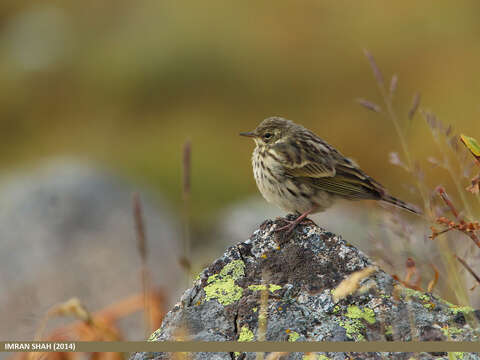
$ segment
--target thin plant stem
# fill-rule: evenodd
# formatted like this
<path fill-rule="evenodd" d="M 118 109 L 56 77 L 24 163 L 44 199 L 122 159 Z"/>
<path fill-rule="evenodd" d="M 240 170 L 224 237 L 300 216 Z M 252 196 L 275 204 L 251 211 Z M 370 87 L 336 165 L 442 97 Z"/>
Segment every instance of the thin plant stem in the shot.
<path fill-rule="evenodd" d="M 145 335 L 149 336 L 152 330 L 150 304 L 150 288 L 148 264 L 147 262 L 148 256 L 147 241 L 141 201 L 140 196 L 138 192 L 134 192 L 132 196 L 133 208 L 133 214 L 135 225 L 137 245 L 138 250 L 141 260 L 141 276 L 144 307 L 143 313 L 144 317 Z"/>
<path fill-rule="evenodd" d="M 445 147 L 440 145 L 438 138 L 434 136 L 435 143 L 441 152 L 444 158 L 444 163 L 447 170 L 452 180 L 461 199 L 463 206 L 467 213 L 466 217 L 470 219 L 472 214 L 472 210 L 465 195 L 464 191 L 458 179 L 458 175 L 454 173 L 446 152 Z"/>
<path fill-rule="evenodd" d="M 186 140 L 183 147 L 183 157 L 182 161 L 183 169 L 183 184 L 182 188 L 183 196 L 183 225 L 184 229 L 183 248 L 183 258 L 186 270 L 186 286 L 190 286 L 191 270 L 191 228 L 190 224 L 191 220 L 191 203 L 190 199 L 191 195 L 191 153 L 192 149 L 190 140 Z"/>
<path fill-rule="evenodd" d="M 393 108 L 391 92 L 387 90 L 380 71 L 373 57 L 368 50 L 364 50 L 366 56 L 369 61 L 377 81 L 376 82 L 389 116 L 393 124 L 400 141 L 401 147 L 406 159 L 409 172 L 413 175 L 413 162 L 404 133 L 399 123 L 398 118 Z M 425 211 L 429 214 L 429 218 L 433 223 L 433 216 L 431 213 L 428 198 L 426 195 L 423 184 L 417 179 L 417 187 L 424 203 Z"/>

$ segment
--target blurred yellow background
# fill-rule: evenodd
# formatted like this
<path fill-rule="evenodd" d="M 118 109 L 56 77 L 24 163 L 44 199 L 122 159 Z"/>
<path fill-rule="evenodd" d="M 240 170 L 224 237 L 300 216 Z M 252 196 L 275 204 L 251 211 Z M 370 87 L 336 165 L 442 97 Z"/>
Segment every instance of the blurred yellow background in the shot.
<path fill-rule="evenodd" d="M 237 136 L 238 132 L 250 130 L 266 116 L 281 115 L 305 125 L 361 164 L 364 169 L 398 195 L 409 196 L 400 184 L 412 181 L 402 170 L 388 163 L 388 152 L 401 150 L 390 120 L 359 107 L 354 99 L 361 97 L 381 103 L 371 71 L 362 50 L 367 47 L 374 55 L 387 80 L 395 72 L 400 78 L 395 102 L 398 113 L 406 115 L 414 92 L 421 91 L 422 105 L 435 111 L 443 121 L 472 136 L 480 134 L 479 101 L 480 26 L 478 1 L 446 2 L 442 1 L 362 2 L 342 1 L 210 2 L 137 0 L 133 1 L 93 1 L 67 2 L 5 1 L 1 3 L 0 69 L 2 82 L 0 90 L 1 171 L 32 165 L 43 158 L 61 154 L 75 155 L 90 159 L 157 189 L 177 206 L 181 197 L 181 146 L 190 137 L 193 145 L 193 213 L 196 220 L 206 220 L 222 206 L 256 192 L 250 165 L 250 155 L 253 144 Z M 436 155 L 423 118 L 417 116 L 408 136 L 415 157 L 425 162 L 425 154 Z M 434 186 L 440 179 L 430 179 Z"/>

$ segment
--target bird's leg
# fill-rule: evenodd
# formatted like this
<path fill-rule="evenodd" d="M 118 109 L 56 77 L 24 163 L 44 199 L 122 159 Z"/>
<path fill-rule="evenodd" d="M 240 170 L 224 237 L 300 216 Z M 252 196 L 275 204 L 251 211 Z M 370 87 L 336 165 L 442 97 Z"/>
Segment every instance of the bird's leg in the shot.
<path fill-rule="evenodd" d="M 298 216 L 295 220 L 292 221 L 285 218 L 286 219 L 282 219 L 288 223 L 288 225 L 283 226 L 275 230 L 277 232 L 282 231 L 286 231 L 285 235 L 287 235 L 293 231 L 297 225 L 301 223 L 308 215 L 315 211 L 318 207 L 319 206 L 313 206 L 311 209 Z"/>

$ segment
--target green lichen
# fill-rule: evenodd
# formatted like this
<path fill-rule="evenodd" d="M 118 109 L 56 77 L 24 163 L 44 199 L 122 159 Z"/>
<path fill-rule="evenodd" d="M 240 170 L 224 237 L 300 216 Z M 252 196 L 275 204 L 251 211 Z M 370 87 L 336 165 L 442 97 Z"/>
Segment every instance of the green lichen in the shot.
<path fill-rule="evenodd" d="M 355 340 L 356 341 L 365 341 L 365 337 L 360 333 L 365 329 L 365 325 L 358 319 L 350 319 L 352 320 L 340 321 L 339 320 L 339 325 L 343 327 L 346 331 L 346 335 L 350 338 Z"/>
<path fill-rule="evenodd" d="M 254 340 L 254 336 L 253 332 L 249 329 L 247 325 L 245 325 L 241 327 L 238 340 L 240 342 L 250 342 Z M 234 352 L 234 353 L 237 358 L 240 354 L 240 352 Z"/>
<path fill-rule="evenodd" d="M 343 315 L 346 317 L 346 320 L 342 320 L 337 323 L 344 328 L 348 337 L 357 341 L 363 341 L 366 339 L 362 333 L 365 329 L 365 325 L 364 321 L 370 324 L 374 324 L 376 321 L 375 314 L 373 310 L 368 308 L 362 309 L 354 305 L 352 305 L 347 308 L 347 312 Z"/>
<path fill-rule="evenodd" d="M 450 311 L 455 315 L 456 315 L 459 313 L 468 314 L 474 312 L 474 310 L 472 307 L 466 306 L 458 306 L 452 305 L 454 306 L 450 307 Z"/>
<path fill-rule="evenodd" d="M 238 341 L 241 342 L 247 342 L 252 341 L 254 340 L 254 336 L 253 332 L 249 329 L 247 325 L 245 325 L 241 327 L 239 336 Z"/>
<path fill-rule="evenodd" d="M 453 335 L 463 334 L 463 330 L 459 328 L 446 326 L 442 328 L 441 329 L 441 330 L 445 336 L 449 338 Z"/>
<path fill-rule="evenodd" d="M 240 260 L 234 260 L 229 263 L 225 265 L 222 269 L 219 274 L 222 277 L 230 276 L 235 280 L 236 280 L 246 275 L 244 271 L 245 267 L 244 261 Z"/>
<path fill-rule="evenodd" d="M 156 341 L 156 340 L 159 336 L 161 332 L 160 333 L 160 329 L 157 329 L 157 330 L 153 332 L 150 336 L 147 341 Z"/>
<path fill-rule="evenodd" d="M 416 290 L 408 288 L 403 288 L 403 291 L 406 297 L 415 297 L 423 301 L 424 302 L 430 302 L 430 296 L 426 294 Z"/>
<path fill-rule="evenodd" d="M 452 352 L 454 353 L 449 353 L 449 355 L 452 354 L 454 359 L 458 359 L 462 360 L 464 358 L 464 354 L 466 353 L 462 352 Z"/>
<path fill-rule="evenodd" d="M 245 264 L 240 260 L 234 260 L 223 267 L 219 274 L 215 274 L 209 277 L 207 281 L 208 285 L 204 287 L 204 289 L 206 296 L 205 298 L 207 301 L 211 299 L 217 299 L 217 301 L 223 305 L 229 305 L 240 299 L 243 293 L 243 289 L 239 286 L 235 284 L 235 281 L 244 276 L 244 272 Z"/>
<path fill-rule="evenodd" d="M 338 305 L 336 305 L 333 310 L 334 315 L 335 314 L 339 312 L 340 310 L 340 306 Z"/>
<path fill-rule="evenodd" d="M 267 290 L 267 286 L 265 285 L 249 285 L 248 288 L 249 289 L 253 291 L 256 291 Z M 269 284 L 268 286 L 268 290 L 272 293 L 282 288 L 283 287 L 275 284 Z"/>
<path fill-rule="evenodd" d="M 252 311 L 255 313 L 256 313 L 258 309 L 259 308 L 255 307 L 251 309 L 253 310 Z"/>
<path fill-rule="evenodd" d="M 391 325 L 387 325 L 389 326 L 386 326 L 385 331 L 385 335 L 392 335 L 393 333 L 393 329 Z"/>
<path fill-rule="evenodd" d="M 293 331 L 292 330 L 289 334 L 289 336 L 288 341 L 291 342 L 295 342 L 300 336 L 297 332 Z"/>
<path fill-rule="evenodd" d="M 200 279 L 202 274 L 203 274 L 203 271 L 201 271 L 201 272 L 197 274 L 193 280 L 194 283 Z"/>
<path fill-rule="evenodd" d="M 372 309 L 366 308 L 362 311 L 358 306 L 352 305 L 347 308 L 347 313 L 344 315 L 352 319 L 363 319 L 369 323 L 369 324 L 373 324 L 376 322 L 375 315 L 374 311 Z"/>
<path fill-rule="evenodd" d="M 435 304 L 433 303 L 427 303 L 423 305 L 424 307 L 430 310 L 434 309 L 435 308 Z"/>

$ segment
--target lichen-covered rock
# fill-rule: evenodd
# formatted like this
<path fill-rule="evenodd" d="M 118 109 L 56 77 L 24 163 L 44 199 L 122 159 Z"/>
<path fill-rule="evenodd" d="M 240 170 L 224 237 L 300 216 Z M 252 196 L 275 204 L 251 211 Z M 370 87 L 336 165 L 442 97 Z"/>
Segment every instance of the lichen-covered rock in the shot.
<path fill-rule="evenodd" d="M 150 340 L 157 341 L 183 339 L 202 341 L 254 341 L 263 335 L 270 341 L 434 341 L 443 340 L 466 341 L 479 341 L 480 331 L 477 327 L 480 312 L 468 307 L 457 307 L 431 294 L 404 288 L 389 275 L 375 268 L 356 285 L 351 294 L 336 301 L 333 290 L 344 280 L 350 278 L 351 274 L 375 265 L 363 253 L 339 237 L 308 222 L 300 224 L 288 240 L 274 230 L 280 225 L 281 220 L 264 222 L 248 240 L 230 248 L 217 260 L 199 275 L 192 288 L 186 291 L 180 301 L 167 315 L 160 329 L 151 336 Z M 410 359 L 412 353 L 360 353 L 356 354 L 336 353 L 323 353 L 314 358 L 323 359 L 382 359 Z M 254 358 L 255 354 L 223 353 L 195 353 L 192 358 L 209 359 Z M 136 353 L 131 358 L 137 360 L 151 358 L 162 359 L 170 357 L 165 353 Z M 448 358 L 446 353 L 424 353 L 415 355 L 416 359 Z M 267 326 L 264 335 L 259 328 L 259 318 L 266 310 Z M 459 353 L 450 355 L 464 359 L 480 359 L 476 354 Z M 287 357 L 300 360 L 304 355 L 300 353 L 292 353 Z M 261 301 L 261 293 L 268 293 L 268 302 Z"/>

